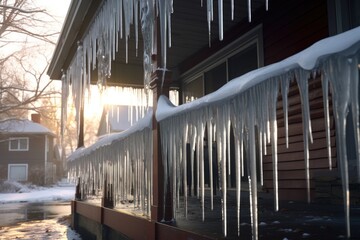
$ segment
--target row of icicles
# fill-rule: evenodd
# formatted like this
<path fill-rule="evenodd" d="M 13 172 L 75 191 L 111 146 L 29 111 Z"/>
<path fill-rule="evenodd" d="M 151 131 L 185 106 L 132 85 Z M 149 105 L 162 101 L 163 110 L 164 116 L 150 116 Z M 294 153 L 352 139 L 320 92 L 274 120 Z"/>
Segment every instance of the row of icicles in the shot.
<path fill-rule="evenodd" d="M 189 161 L 193 180 L 194 163 L 196 166 L 198 179 L 197 184 L 198 193 L 202 207 L 202 219 L 205 220 L 205 191 L 204 172 L 205 160 L 209 163 L 210 189 L 210 208 L 213 210 L 213 164 L 218 164 L 218 173 L 222 198 L 222 208 L 223 230 L 224 236 L 228 234 L 227 223 L 227 173 L 236 174 L 237 231 L 240 236 L 240 206 L 241 178 L 244 173 L 244 166 L 248 165 L 251 212 L 252 233 L 254 239 L 258 239 L 257 182 L 257 172 L 261 173 L 260 180 L 263 184 L 262 156 L 266 154 L 266 145 L 271 143 L 274 197 L 274 207 L 277 212 L 279 208 L 278 185 L 277 127 L 276 110 L 278 94 L 281 88 L 286 136 L 286 146 L 289 147 L 288 132 L 288 108 L 287 97 L 290 79 L 294 78 L 299 88 L 302 105 L 304 156 L 304 160 L 307 191 L 307 198 L 310 203 L 310 184 L 309 147 L 313 140 L 310 115 L 308 80 L 319 71 L 321 75 L 323 92 L 323 101 L 329 165 L 332 170 L 331 155 L 329 103 L 328 97 L 330 84 L 336 125 L 338 160 L 342 182 L 347 236 L 350 237 L 350 219 L 349 204 L 350 200 L 348 166 L 346 150 L 346 119 L 348 112 L 352 112 L 354 128 L 354 138 L 356 142 L 358 169 L 358 173 L 360 177 L 359 148 L 359 130 L 358 84 L 359 76 L 358 69 L 359 53 L 348 58 L 339 56 L 330 58 L 325 62 L 314 72 L 301 69 L 296 69 L 284 75 L 267 80 L 228 100 L 192 110 L 182 114 L 178 114 L 160 121 L 164 171 L 165 179 L 169 179 L 172 192 L 173 212 L 175 218 L 180 199 L 180 191 L 184 193 L 185 216 L 187 216 L 188 199 L 187 166 Z M 235 149 L 235 170 L 230 169 L 230 147 Z M 204 159 L 204 138 L 207 142 L 208 159 Z M 187 160 L 186 147 L 189 143 L 191 151 L 190 161 Z M 213 160 L 213 144 L 216 144 L 217 162 Z M 234 145 L 230 146 L 231 127 L 233 129 Z M 256 141 L 257 137 L 260 153 L 256 154 Z M 256 156 L 260 156 L 258 167 Z M 195 186 L 190 185 L 192 193 Z M 168 188 L 164 180 L 164 189 Z M 248 158 L 243 154 L 248 153 Z"/>

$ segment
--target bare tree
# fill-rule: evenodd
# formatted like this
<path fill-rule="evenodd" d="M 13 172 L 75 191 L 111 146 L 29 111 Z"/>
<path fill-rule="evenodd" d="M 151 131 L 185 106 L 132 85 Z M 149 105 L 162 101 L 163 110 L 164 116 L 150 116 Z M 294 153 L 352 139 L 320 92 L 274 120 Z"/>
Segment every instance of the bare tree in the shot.
<path fill-rule="evenodd" d="M 43 19 L 53 18 L 43 9 L 36 8 L 32 0 L 1 0 L 0 3 L 0 37 L 2 40 L 10 34 L 18 34 L 37 39 L 54 44 L 56 43 L 53 41 L 58 34 L 58 31 L 52 32 L 44 27 L 49 23 Z M 5 40 L 5 45 L 7 42 Z"/>
<path fill-rule="evenodd" d="M 46 70 L 49 62 L 47 57 L 44 53 L 44 47 L 54 46 L 59 31 L 50 30 L 46 26 L 50 24 L 49 20 L 53 19 L 45 10 L 37 7 L 32 0 L 0 0 L 0 119 L 19 117 L 26 117 L 29 110 L 35 110 L 40 106 L 36 104 L 42 99 L 50 98 L 54 94 L 59 94 L 59 92 L 49 91 L 49 86 L 51 82 L 46 75 Z"/>

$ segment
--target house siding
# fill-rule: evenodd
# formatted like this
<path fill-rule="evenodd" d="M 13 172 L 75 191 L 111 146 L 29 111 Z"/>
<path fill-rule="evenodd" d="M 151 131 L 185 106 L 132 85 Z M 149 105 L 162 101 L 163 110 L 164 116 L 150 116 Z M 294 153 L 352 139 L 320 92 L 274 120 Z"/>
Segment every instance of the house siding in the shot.
<path fill-rule="evenodd" d="M 289 148 L 286 148 L 286 144 L 284 122 L 284 116 L 282 108 L 282 100 L 280 95 L 279 97 L 277 114 L 278 128 L 278 158 L 279 194 L 281 199 L 305 200 L 307 195 L 306 191 L 304 148 L 301 102 L 297 85 L 294 80 L 289 91 L 288 101 L 289 107 L 288 111 L 289 119 Z M 317 78 L 309 80 L 309 99 L 311 115 L 311 122 L 313 137 L 313 142 L 309 147 L 309 160 L 310 176 L 311 198 L 315 198 L 315 185 L 313 179 L 319 171 L 329 171 L 329 164 L 327 152 L 327 145 L 324 116 L 323 101 L 320 75 Z M 268 146 L 267 151 L 269 154 L 264 157 L 264 190 L 273 190 L 271 146 Z M 332 153 L 332 166 L 336 172 L 337 165 L 335 143 L 335 124 L 332 115 L 331 98 L 329 99 L 330 109 L 330 129 Z"/>
<path fill-rule="evenodd" d="M 328 25 L 327 4 L 327 0 L 317 1 L 273 1 L 270 12 L 266 14 L 263 23 L 264 64 L 267 65 L 280 61 L 312 45 L 313 43 L 329 36 Z M 285 137 L 284 122 L 281 97 L 279 95 L 278 108 L 278 121 L 279 127 L 278 131 L 279 191 L 279 195 L 280 199 L 303 200 L 307 198 L 306 190 L 305 169 L 303 137 L 301 109 L 301 101 L 297 85 L 294 81 L 289 91 L 288 101 L 289 105 L 289 148 L 287 149 L 285 145 Z M 326 145 L 325 125 L 324 116 L 321 83 L 319 75 L 315 80 L 309 80 L 309 99 L 314 142 L 310 146 L 309 152 L 310 160 L 310 195 L 313 200 L 316 197 L 315 192 L 315 186 L 313 178 L 320 171 L 329 171 L 328 159 Z M 273 191 L 272 162 L 271 155 L 264 156 L 264 189 Z M 333 118 L 331 116 L 331 132 L 332 160 L 333 168 L 336 169 L 335 126 Z M 268 153 L 271 153 L 271 148 L 268 148 Z M 333 116 L 331 110 L 329 115 Z"/>
<path fill-rule="evenodd" d="M 270 8 L 268 12 L 262 8 L 255 12 L 251 23 L 242 22 L 226 34 L 223 41 L 214 44 L 211 49 L 207 48 L 182 64 L 179 68 L 185 72 L 211 55 L 220 50 L 255 27 L 261 24 L 263 32 L 263 46 L 264 66 L 280 61 L 301 51 L 318 41 L 329 36 L 329 29 L 327 8 L 327 0 L 314 1 L 304 0 L 291 1 L 279 0 L 270 1 Z M 289 92 L 289 137 L 290 145 L 288 150 L 285 146 L 284 128 L 281 96 L 279 96 L 278 107 L 278 121 L 279 127 L 278 131 L 279 187 L 280 199 L 304 200 L 307 198 L 306 189 L 304 152 L 300 95 L 295 80 Z M 310 106 L 314 141 L 310 146 L 310 178 L 320 171 L 328 171 L 328 161 L 326 145 L 325 127 L 321 83 L 319 75 L 317 79 L 309 81 Z M 268 155 L 264 157 L 264 190 L 273 190 L 271 148 L 268 148 Z M 333 169 L 336 168 L 336 158 L 334 121 L 331 116 L 331 136 Z M 311 196 L 314 197 L 314 183 L 311 179 Z"/>
<path fill-rule="evenodd" d="M 286 58 L 297 53 L 313 44 L 313 43 L 329 36 L 329 32 L 327 8 L 327 0 L 316 1 L 301 0 L 297 1 L 271 1 L 270 12 L 266 12 L 263 19 L 264 56 L 264 61 L 265 65 L 271 64 Z"/>

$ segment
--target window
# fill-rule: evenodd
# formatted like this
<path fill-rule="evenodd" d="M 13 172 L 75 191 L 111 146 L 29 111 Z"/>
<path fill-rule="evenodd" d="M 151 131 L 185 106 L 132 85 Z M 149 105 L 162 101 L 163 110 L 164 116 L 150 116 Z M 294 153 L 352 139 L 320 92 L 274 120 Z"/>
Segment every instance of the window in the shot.
<path fill-rule="evenodd" d="M 217 90 L 225 84 L 227 83 L 227 73 L 226 62 L 225 62 L 209 70 L 204 73 L 205 89 L 205 94 L 208 94 Z"/>
<path fill-rule="evenodd" d="M 10 138 L 9 145 L 9 151 L 28 151 L 29 149 L 29 139 L 24 137 L 22 138 Z"/>
<path fill-rule="evenodd" d="M 190 102 L 194 100 L 203 96 L 204 95 L 204 91 L 203 76 L 200 76 L 191 81 L 187 84 L 185 84 L 183 90 L 184 102 Z"/>
<path fill-rule="evenodd" d="M 196 66 L 181 77 L 185 80 L 183 86 L 183 102 L 189 102 L 215 91 L 231 80 L 259 67 L 263 66 L 263 55 L 262 51 L 263 47 L 262 42 L 262 26 L 259 25 L 230 44 L 197 66 Z"/>

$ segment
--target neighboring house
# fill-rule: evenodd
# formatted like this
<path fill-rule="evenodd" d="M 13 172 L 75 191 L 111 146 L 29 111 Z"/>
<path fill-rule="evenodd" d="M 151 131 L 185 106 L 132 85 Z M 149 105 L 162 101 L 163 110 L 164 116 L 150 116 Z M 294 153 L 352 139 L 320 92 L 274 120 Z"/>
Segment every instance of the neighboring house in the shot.
<path fill-rule="evenodd" d="M 185 112 L 188 105 L 184 104 L 200 98 L 209 96 L 234 79 L 256 69 L 270 67 L 274 64 L 302 51 L 320 40 L 360 26 L 360 2 L 356 0 L 345 1 L 339 0 L 322 0 L 316 1 L 302 0 L 198 1 L 189 0 L 157 1 L 132 1 L 140 4 L 118 6 L 117 1 L 72 1 L 61 35 L 48 71 L 51 79 L 62 79 L 65 89 L 72 83 L 73 91 L 82 94 L 82 84 L 101 82 L 106 78 L 109 83 L 116 85 L 141 87 L 145 75 L 145 86 L 153 90 L 153 103 L 154 113 L 161 111 L 157 105 L 160 94 L 167 95 L 170 88 L 177 88 L 181 94 L 180 101 L 183 105 L 178 108 Z M 277 153 L 279 165 L 278 174 L 274 174 L 274 167 L 270 145 L 261 165 L 264 173 L 264 184 L 258 188 L 266 192 L 274 192 L 274 182 L 278 183 L 279 195 L 280 200 L 312 200 L 321 195 L 329 203 L 336 197 L 343 198 L 338 181 L 341 176 L 338 145 L 332 104 L 330 100 L 329 138 L 331 149 L 327 148 L 327 141 L 324 112 L 322 82 L 323 72 L 314 68 L 309 81 L 305 79 L 309 94 L 310 117 L 312 122 L 313 141 L 309 149 L 309 167 L 305 166 L 304 159 L 307 152 L 304 146 L 304 134 L 305 122 L 302 115 L 303 103 L 296 81 L 292 81 L 287 95 L 288 99 L 289 148 L 286 147 L 285 126 L 285 119 L 282 107 L 283 98 L 280 93 L 283 89 L 277 91 L 277 108 L 276 117 L 278 130 L 277 135 Z M 174 156 L 162 149 L 160 138 L 160 127 L 154 116 L 152 125 L 153 143 L 153 198 L 148 200 L 151 205 L 151 223 L 156 222 L 155 226 L 128 216 L 120 216 L 125 220 L 118 224 L 111 221 L 118 215 L 101 210 L 103 216 L 91 216 L 82 208 L 73 213 L 95 220 L 132 238 L 138 236 L 136 229 L 143 229 L 142 234 L 150 233 L 161 239 L 167 239 L 179 229 L 168 229 L 159 222 L 175 214 L 169 210 L 164 193 L 169 188 L 175 196 L 175 189 L 187 184 L 179 183 L 169 187 L 164 176 L 169 171 L 162 157 L 175 161 L 176 154 L 182 155 L 182 151 L 174 151 Z M 352 135 L 346 138 L 350 170 L 356 166 L 356 145 Z M 234 147 L 229 153 L 228 171 L 235 168 Z M 137 31 L 127 25 L 134 22 L 141 24 L 143 32 L 137 40 Z M 236 178 L 230 175 L 221 180 L 233 188 L 236 184 Z M 91 178 L 87 174 L 82 179 L 84 186 L 89 188 Z M 175 139 L 170 138 L 180 150 L 187 144 L 180 145 L 181 138 Z M 172 134 L 182 126 L 173 124 L 168 129 Z M 187 232 L 182 235 L 183 239 L 200 237 Z M 318 179 L 323 180 L 320 195 L 316 186 Z M 351 133 L 360 129 L 351 129 L 353 124 L 347 124 L 347 131 Z M 295 80 L 295 73 L 290 71 L 287 80 Z M 354 183 L 355 175 L 350 171 L 349 182 Z M 96 161 L 107 153 L 99 151 Z M 260 152 L 258 138 L 256 144 L 256 153 Z M 181 172 L 174 168 L 173 177 Z M 234 146 L 234 142 L 228 134 L 230 145 Z M 329 171 L 329 151 L 332 171 Z M 276 70 L 283 75 L 286 69 Z M 245 2 L 251 3 L 250 12 Z M 246 165 L 245 172 L 253 167 Z M 200 144 L 204 143 L 204 138 L 199 138 Z M 235 9 L 233 20 L 231 9 Z M 241 84 L 233 89 L 242 88 Z M 247 110 L 244 115 L 251 115 Z M 176 200 L 169 204 L 176 205 Z M 307 181 L 305 174 L 310 175 Z M 269 10 L 265 9 L 268 2 Z M 247 21 L 250 14 L 251 22 Z M 199 119 L 192 119 L 193 123 Z M 222 115 L 226 115 L 225 109 Z"/>
<path fill-rule="evenodd" d="M 34 184 L 43 185 L 54 183 L 56 176 L 56 163 L 54 149 L 54 140 L 55 134 L 48 129 L 37 122 L 32 121 L 25 119 L 10 119 L 1 121 L 0 126 L 0 178 L 2 180 L 26 182 L 30 182 Z M 40 118 L 36 115 L 32 115 L 32 119 L 38 121 Z"/>

